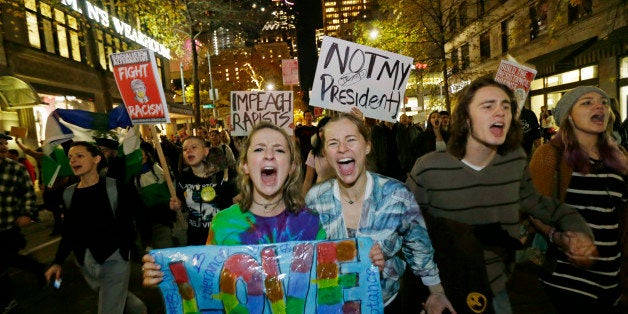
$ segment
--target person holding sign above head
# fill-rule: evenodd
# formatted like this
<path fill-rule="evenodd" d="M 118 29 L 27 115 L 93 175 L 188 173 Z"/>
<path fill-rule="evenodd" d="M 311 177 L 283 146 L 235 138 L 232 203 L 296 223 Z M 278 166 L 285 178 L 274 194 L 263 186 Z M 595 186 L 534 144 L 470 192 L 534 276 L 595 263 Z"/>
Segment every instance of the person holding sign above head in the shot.
<path fill-rule="evenodd" d="M 404 271 L 407 262 L 414 273 L 420 276 L 424 284 L 429 287 L 431 293 L 424 305 L 428 313 L 440 313 L 446 309 L 455 313 L 441 285 L 438 268 L 432 259 L 434 252 L 419 208 L 411 192 L 399 181 L 370 172 L 366 170 L 366 157 L 371 151 L 370 131 L 359 117 L 354 114 L 342 113 L 330 119 L 323 130 L 324 155 L 336 174 L 335 177 L 312 187 L 306 195 L 306 205 L 320 213 L 322 223 L 329 239 L 337 239 L 360 236 L 371 237 L 385 259 L 381 274 L 381 282 L 386 313 L 401 313 L 402 304 L 397 297 L 399 289 L 399 281 Z M 405 263 L 399 254 L 401 250 L 405 258 Z"/>
<path fill-rule="evenodd" d="M 170 208 L 174 210 L 189 210 L 188 216 L 187 245 L 203 245 L 206 241 L 212 219 L 217 212 L 231 205 L 231 198 L 224 190 L 227 184 L 223 180 L 223 170 L 226 166 L 226 161 L 220 148 L 209 148 L 202 138 L 195 136 L 188 136 L 183 143 L 183 156 L 186 166 L 179 175 L 176 181 L 176 197 L 170 197 Z"/>
<path fill-rule="evenodd" d="M 294 241 L 322 240 L 327 237 L 321 225 L 318 214 L 304 207 L 304 201 L 301 191 L 301 178 L 300 155 L 291 137 L 282 128 L 267 122 L 260 122 L 251 131 L 241 150 L 238 181 L 242 196 L 240 202 L 217 214 L 212 222 L 207 240 L 207 245 L 247 245 Z M 151 254 L 144 255 L 144 276 L 143 285 L 154 286 L 163 280 L 163 275 Z"/>

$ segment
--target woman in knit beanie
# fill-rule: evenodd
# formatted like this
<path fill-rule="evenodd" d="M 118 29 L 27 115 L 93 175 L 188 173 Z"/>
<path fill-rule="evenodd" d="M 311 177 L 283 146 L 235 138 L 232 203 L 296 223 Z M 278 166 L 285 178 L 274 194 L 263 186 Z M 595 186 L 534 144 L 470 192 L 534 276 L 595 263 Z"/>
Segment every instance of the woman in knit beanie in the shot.
<path fill-rule="evenodd" d="M 531 178 L 538 191 L 546 195 L 554 196 L 577 209 L 581 216 L 587 221 L 593 232 L 599 257 L 578 264 L 590 267 L 578 267 L 568 261 L 569 256 L 561 252 L 557 253 L 557 262 L 555 268 L 546 274 L 540 276 L 549 297 L 558 313 L 620 313 L 616 305 L 621 294 L 619 273 L 621 262 L 621 255 L 618 211 L 626 188 L 625 176 L 628 171 L 628 162 L 624 151 L 611 137 L 613 122 L 615 118 L 611 110 L 608 94 L 599 88 L 592 86 L 582 86 L 565 93 L 559 101 L 554 111 L 555 118 L 560 127 L 558 134 L 549 142 L 538 148 L 533 155 L 530 165 Z M 561 231 L 532 219 L 541 234 L 546 235 L 550 243 L 554 243 L 555 239 L 567 236 Z"/>

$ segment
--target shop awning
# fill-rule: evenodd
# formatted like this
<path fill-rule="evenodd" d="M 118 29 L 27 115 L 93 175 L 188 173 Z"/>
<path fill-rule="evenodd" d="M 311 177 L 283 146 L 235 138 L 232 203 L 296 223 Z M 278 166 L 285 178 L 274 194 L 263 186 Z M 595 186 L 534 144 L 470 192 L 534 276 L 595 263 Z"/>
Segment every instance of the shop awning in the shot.
<path fill-rule="evenodd" d="M 36 91 L 32 87 L 32 86 L 16 77 L 10 76 L 0 76 L 0 106 L 2 110 L 26 108 L 42 104 L 42 103 Z"/>
<path fill-rule="evenodd" d="M 525 62 L 535 65 L 538 72 L 536 77 L 541 77 L 571 70 L 576 67 L 575 60 L 576 56 L 587 49 L 589 47 L 596 41 L 596 38 L 592 38 L 576 43 L 531 59 Z"/>
<path fill-rule="evenodd" d="M 575 66 L 580 67 L 586 65 L 597 63 L 599 60 L 614 56 L 618 56 L 623 54 L 628 53 L 628 26 L 624 26 L 611 32 L 607 36 L 600 38 L 591 46 L 575 58 Z"/>

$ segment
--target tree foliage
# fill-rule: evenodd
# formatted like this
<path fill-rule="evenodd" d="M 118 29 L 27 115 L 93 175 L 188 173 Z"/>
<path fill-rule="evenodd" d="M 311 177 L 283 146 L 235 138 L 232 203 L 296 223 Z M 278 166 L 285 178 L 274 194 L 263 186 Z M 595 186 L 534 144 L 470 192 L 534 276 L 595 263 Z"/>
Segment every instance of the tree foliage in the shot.
<path fill-rule="evenodd" d="M 199 124 L 201 119 L 200 108 L 201 99 L 198 75 L 198 66 L 199 62 L 197 46 L 200 36 L 221 28 L 254 36 L 266 19 L 268 12 L 256 9 L 259 1 L 245 0 L 143 0 L 139 1 L 119 2 L 122 11 L 126 11 L 137 18 L 137 22 L 149 31 L 156 39 L 169 47 L 178 55 L 185 53 L 183 49 L 185 40 L 189 39 L 192 69 L 192 82 L 194 97 L 194 110 L 195 124 Z M 208 42 L 208 47 L 212 44 Z"/>

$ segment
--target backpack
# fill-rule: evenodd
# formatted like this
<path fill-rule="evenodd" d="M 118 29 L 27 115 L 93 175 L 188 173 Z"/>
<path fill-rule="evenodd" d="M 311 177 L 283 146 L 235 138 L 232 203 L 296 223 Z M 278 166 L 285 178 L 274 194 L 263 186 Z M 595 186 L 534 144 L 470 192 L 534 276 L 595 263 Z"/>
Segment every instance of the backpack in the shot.
<path fill-rule="evenodd" d="M 118 203 L 118 197 L 117 184 L 115 179 L 106 176 L 106 184 L 107 196 L 108 196 L 111 208 L 113 211 L 115 216 Z M 64 190 L 63 194 L 63 198 L 65 206 L 69 209 L 72 201 L 73 194 L 78 184 L 78 182 L 69 186 Z"/>

